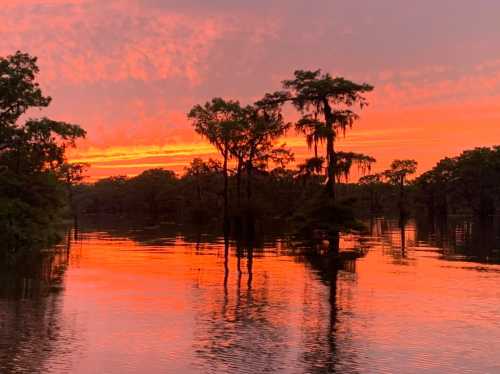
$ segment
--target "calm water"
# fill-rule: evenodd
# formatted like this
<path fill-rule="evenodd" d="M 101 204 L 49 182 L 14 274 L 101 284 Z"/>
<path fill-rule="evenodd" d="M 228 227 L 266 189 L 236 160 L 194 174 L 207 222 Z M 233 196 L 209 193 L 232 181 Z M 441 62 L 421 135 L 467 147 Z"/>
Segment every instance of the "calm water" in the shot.
<path fill-rule="evenodd" d="M 36 258 L 13 274 L 4 272 L 0 277 L 0 373 L 256 373 L 271 372 L 294 373 L 500 373 L 500 273 L 497 226 L 481 231 L 477 225 L 462 223 L 435 230 L 410 223 L 403 232 L 391 221 L 377 220 L 372 222 L 370 236 L 342 238 L 343 249 L 362 248 L 367 252 L 364 257 L 344 263 L 341 269 L 331 270 L 320 256 L 308 256 L 278 235 L 251 246 L 230 242 L 226 262 L 224 241 L 220 237 L 168 228 L 132 229 L 88 229 L 59 248 L 58 255 L 43 260 Z"/>

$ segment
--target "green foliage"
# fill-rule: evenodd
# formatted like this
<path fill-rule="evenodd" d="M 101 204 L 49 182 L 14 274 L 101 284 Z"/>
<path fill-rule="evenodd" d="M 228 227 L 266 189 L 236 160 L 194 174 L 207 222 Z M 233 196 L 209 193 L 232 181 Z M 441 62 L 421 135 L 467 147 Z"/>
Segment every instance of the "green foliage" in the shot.
<path fill-rule="evenodd" d="M 45 118 L 21 121 L 21 117 L 31 108 L 45 108 L 51 103 L 51 97 L 44 97 L 35 77 L 39 71 L 35 58 L 18 51 L 15 55 L 0 59 L 0 218 L 0 239 L 2 243 L 2 253 L 11 253 L 22 247 L 41 247 L 56 237 L 56 226 L 66 202 L 66 194 L 62 184 L 69 181 L 68 172 L 70 168 L 66 161 L 65 154 L 67 148 L 75 146 L 76 139 L 84 137 L 86 132 L 78 126 Z"/>
<path fill-rule="evenodd" d="M 7 254 L 14 255 L 19 249 L 28 248 L 39 248 L 57 239 L 57 225 L 65 200 L 65 192 L 55 175 L 49 172 L 45 172 L 27 176 L 13 173 L 6 173 L 0 177 L 0 229 L 1 254 Z"/>

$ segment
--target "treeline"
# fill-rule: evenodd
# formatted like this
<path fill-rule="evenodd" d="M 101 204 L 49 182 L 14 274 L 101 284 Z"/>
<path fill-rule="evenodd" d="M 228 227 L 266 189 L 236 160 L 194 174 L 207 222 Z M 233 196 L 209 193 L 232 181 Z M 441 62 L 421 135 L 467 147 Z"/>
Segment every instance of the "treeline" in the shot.
<path fill-rule="evenodd" d="M 194 159 L 181 176 L 177 176 L 174 172 L 162 169 L 147 170 L 135 177 L 129 178 L 121 176 L 102 179 L 92 184 L 81 184 L 74 188 L 75 204 L 78 208 L 80 214 L 96 214 L 137 215 L 155 222 L 164 221 L 181 221 L 199 223 L 222 222 L 224 218 L 224 176 L 222 162 L 215 160 L 204 161 L 200 159 Z M 228 167 L 228 192 L 229 220 L 234 223 L 250 210 L 255 218 L 267 220 L 289 218 L 299 209 L 301 204 L 323 187 L 324 177 L 307 175 L 290 169 L 279 167 L 269 170 L 263 167 L 254 167 L 251 183 L 246 172 L 242 171 L 240 176 L 236 167 Z M 251 206 L 246 193 L 250 181 L 252 189 Z"/>
<path fill-rule="evenodd" d="M 465 151 L 457 157 L 445 158 L 437 163 L 435 167 L 419 176 L 413 184 L 416 203 L 420 206 L 424 206 L 429 217 L 445 217 L 451 214 L 468 214 L 484 220 L 496 214 L 500 205 L 500 146 L 482 147 Z"/>
<path fill-rule="evenodd" d="M 121 216 L 136 216 L 153 223 L 176 221 L 203 223 L 222 221 L 224 217 L 224 179 L 222 162 L 211 159 L 207 161 L 195 158 L 180 176 L 169 170 L 161 169 L 150 169 L 134 177 L 121 176 L 105 178 L 91 184 L 81 184 L 74 187 L 75 204 L 80 215 L 93 214 L 109 214 Z M 269 168 L 263 166 L 255 167 L 252 178 L 253 193 L 250 207 L 247 198 L 238 195 L 238 189 L 246 190 L 248 186 L 248 175 L 244 171 L 239 177 L 237 167 L 228 167 L 228 191 L 230 212 L 229 218 L 232 223 L 237 222 L 250 208 L 255 219 L 264 223 L 305 220 L 308 209 L 316 203 L 328 203 L 321 199 L 327 178 L 323 170 L 309 167 L 308 162 L 287 168 L 280 166 Z M 359 183 L 349 183 L 345 180 L 338 180 L 336 186 L 338 205 L 354 212 L 358 218 L 374 215 L 394 214 L 398 212 L 398 200 L 400 196 L 400 181 L 395 175 L 415 173 L 413 160 L 395 161 L 391 169 L 380 175 L 369 175 L 362 177 Z M 404 181 L 404 191 L 410 190 L 411 185 L 406 177 Z M 409 162 L 414 169 L 403 168 L 402 163 L 406 166 Z M 411 199 L 407 198 L 406 203 L 412 206 Z"/>
<path fill-rule="evenodd" d="M 48 107 L 52 99 L 43 94 L 35 78 L 39 71 L 36 58 L 24 53 L 19 52 L 5 58 L 0 57 L 0 257 L 4 255 L 13 255 L 22 247 L 41 247 L 57 238 L 57 226 L 67 205 L 68 186 L 81 178 L 81 166 L 68 164 L 65 155 L 67 149 L 75 145 L 76 140 L 85 136 L 85 131 L 78 126 L 45 118 L 37 119 L 27 118 L 30 109 Z"/>
<path fill-rule="evenodd" d="M 482 218 L 496 214 L 500 205 L 500 146 L 490 148 L 484 147 L 465 151 L 457 157 L 443 159 L 432 169 L 413 179 L 418 164 L 413 160 L 395 160 L 385 172 L 362 176 L 356 184 L 337 178 L 336 193 L 340 205 L 349 206 L 358 218 L 373 216 L 423 215 L 434 218 L 444 218 L 449 215 L 467 215 Z M 154 222 L 163 221 L 184 221 L 202 223 L 223 220 L 224 192 L 224 180 L 222 163 L 217 160 L 194 159 L 180 176 L 171 171 L 162 169 L 150 169 L 131 179 L 123 176 L 102 179 L 92 184 L 81 184 L 75 187 L 75 198 L 80 214 L 99 214 L 136 215 L 149 218 Z M 238 189 L 247 190 L 248 176 L 244 169 L 239 177 L 237 167 L 228 167 L 228 190 L 231 222 L 237 220 L 241 213 L 251 208 L 255 217 L 262 221 L 277 220 L 281 222 L 302 219 L 312 201 L 321 196 L 327 179 L 323 165 L 318 166 L 310 159 L 294 167 L 278 166 L 271 169 L 262 164 L 254 168 L 252 205 L 247 207 L 248 200 L 238 195 Z"/>

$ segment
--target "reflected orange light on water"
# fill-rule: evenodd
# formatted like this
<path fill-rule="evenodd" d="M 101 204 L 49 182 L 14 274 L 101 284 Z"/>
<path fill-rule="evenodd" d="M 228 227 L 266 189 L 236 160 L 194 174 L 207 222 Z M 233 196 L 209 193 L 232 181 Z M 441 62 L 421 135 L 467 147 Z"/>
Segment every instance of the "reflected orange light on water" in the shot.
<path fill-rule="evenodd" d="M 375 220 L 367 237 L 343 236 L 341 243 L 343 250 L 362 247 L 367 251 L 366 256 L 333 268 L 321 257 L 306 253 L 280 237 L 270 237 L 253 248 L 230 241 L 226 263 L 224 240 L 211 233 L 183 232 L 165 228 L 134 229 L 84 232 L 72 245 L 68 256 L 59 258 L 56 263 L 62 287 L 50 286 L 48 296 L 39 299 L 33 289 L 24 300 L 0 301 L 0 314 L 8 326 L 0 331 L 0 347 L 8 340 L 10 353 L 4 357 L 0 349 L 0 370 L 9 365 L 24 369 L 34 362 L 46 373 L 70 372 L 74 373 L 99 372 L 119 373 L 150 372 L 210 372 L 231 373 L 237 371 L 309 372 L 313 371 L 366 372 L 397 372 L 414 371 L 443 372 L 494 372 L 499 363 L 488 342 L 500 339 L 498 297 L 500 265 L 469 263 L 448 248 L 436 247 L 433 239 L 424 237 L 413 224 L 402 232 L 393 221 Z M 39 334 L 39 324 L 50 314 L 52 322 Z M 22 305 L 24 313 L 17 313 L 9 305 Z M 401 250 L 401 233 L 405 236 L 406 250 Z M 23 353 L 28 344 L 31 348 L 29 356 Z M 13 354 L 20 359 L 14 363 L 10 361 Z"/>

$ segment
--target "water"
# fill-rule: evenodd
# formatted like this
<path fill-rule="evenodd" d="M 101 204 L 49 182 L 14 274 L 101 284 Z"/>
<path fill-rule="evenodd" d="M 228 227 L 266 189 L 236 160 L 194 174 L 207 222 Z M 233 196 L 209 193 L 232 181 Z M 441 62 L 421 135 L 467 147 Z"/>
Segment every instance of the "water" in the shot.
<path fill-rule="evenodd" d="M 479 230 L 477 225 L 461 222 L 435 231 L 411 222 L 403 232 L 392 221 L 378 220 L 372 222 L 371 233 L 361 237 L 343 236 L 342 249 L 361 248 L 367 253 L 364 257 L 346 262 L 337 270 L 330 270 L 320 256 L 308 256 L 277 234 L 251 247 L 230 242 L 226 263 L 224 242 L 220 237 L 171 228 L 121 229 L 88 229 L 59 248 L 56 255 L 34 260 L 14 272 L 0 275 L 0 373 L 278 373 L 500 373 L 500 277 L 498 229 Z"/>

